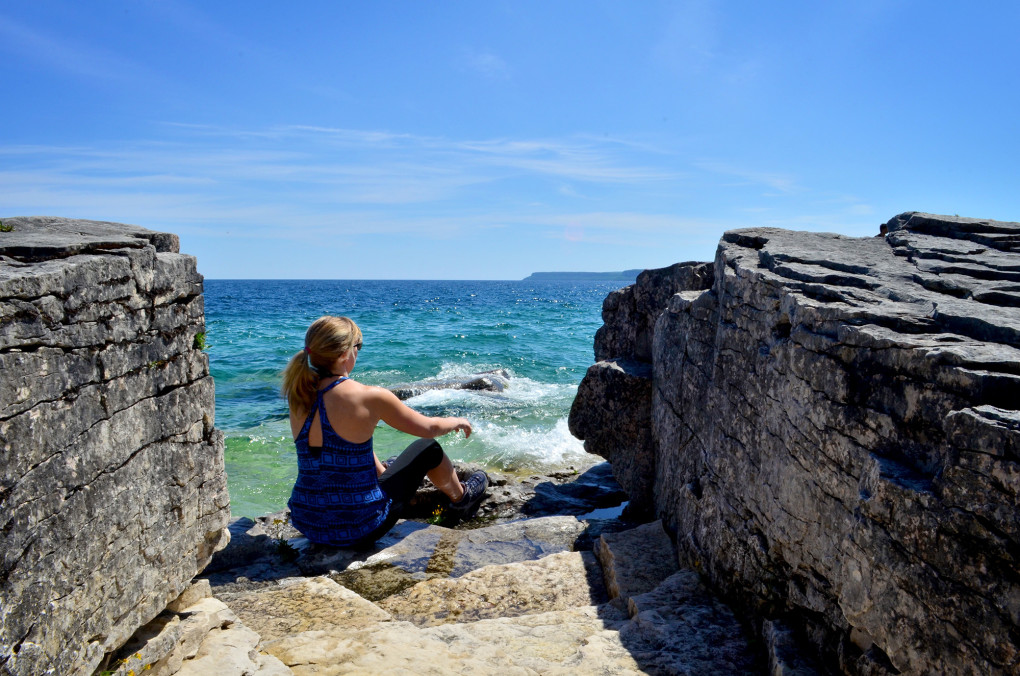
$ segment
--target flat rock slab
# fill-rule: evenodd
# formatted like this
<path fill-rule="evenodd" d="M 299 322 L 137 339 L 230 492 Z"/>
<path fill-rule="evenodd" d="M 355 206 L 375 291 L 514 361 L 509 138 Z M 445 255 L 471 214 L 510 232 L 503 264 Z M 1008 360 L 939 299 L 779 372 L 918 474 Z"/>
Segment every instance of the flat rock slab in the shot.
<path fill-rule="evenodd" d="M 166 611 L 145 627 L 122 649 L 121 654 L 102 673 L 118 676 L 133 676 L 144 673 L 150 676 L 203 676 L 211 674 L 218 676 L 287 676 L 294 673 L 275 657 L 258 652 L 259 634 L 243 624 L 232 610 L 220 600 L 202 596 L 200 591 L 198 596 L 182 597 L 178 600 L 184 605 L 190 599 L 195 601 L 175 611 Z"/>
<path fill-rule="evenodd" d="M 587 525 L 571 516 L 558 516 L 524 520 L 466 531 L 456 530 L 404 520 L 375 544 L 379 548 L 361 551 L 313 545 L 302 537 L 274 541 L 265 533 L 249 538 L 253 541 L 240 546 L 260 553 L 250 563 L 207 575 L 217 596 L 272 584 L 286 577 L 329 575 L 345 586 L 373 601 L 382 599 L 428 579 L 456 577 L 485 566 L 537 559 L 552 554 L 571 550 Z M 283 560 L 288 552 L 291 560 Z"/>
<path fill-rule="evenodd" d="M 391 619 L 390 614 L 377 606 L 326 577 L 285 579 L 272 587 L 222 594 L 221 598 L 241 619 L 248 626 L 259 634 L 265 642 L 309 631 L 334 631 L 345 632 L 371 627 Z"/>
<path fill-rule="evenodd" d="M 179 251 L 179 239 L 177 235 L 152 231 L 136 226 L 110 222 L 54 217 L 16 217 L 3 219 L 4 225 L 14 229 L 0 234 L 0 256 L 7 256 L 20 260 L 37 260 L 89 253 L 102 253 L 114 248 L 140 248 L 151 243 L 159 252 Z"/>
<path fill-rule="evenodd" d="M 562 516 L 541 518 L 497 525 L 470 531 L 460 531 L 434 526 L 415 530 L 396 543 L 363 560 L 351 561 L 343 568 L 331 564 L 326 556 L 316 562 L 316 569 L 332 568 L 334 579 L 372 600 L 379 600 L 428 579 L 456 578 L 483 567 L 538 559 L 552 554 L 571 550 L 574 542 L 586 526 L 573 517 Z M 345 554 L 334 563 L 343 565 Z"/>
<path fill-rule="evenodd" d="M 580 582 L 568 582 L 584 568 L 580 553 L 562 553 L 539 561 L 488 567 L 456 579 L 421 583 L 422 592 L 392 597 L 383 603 L 391 608 L 389 613 L 325 578 L 290 581 L 271 594 L 264 590 L 228 601 L 245 623 L 262 631 L 262 648 L 288 666 L 297 676 L 376 673 L 397 674 L 663 674 L 763 674 L 766 670 L 748 647 L 732 612 L 709 594 L 692 571 L 679 572 L 654 591 L 631 599 L 629 616 L 613 604 L 587 605 L 578 597 L 571 607 L 506 617 L 477 619 L 486 612 L 480 598 L 473 601 L 462 595 L 476 586 L 481 593 L 516 595 L 537 611 L 552 593 L 560 593 L 559 602 L 569 606 L 568 597 L 536 579 L 542 575 L 560 580 L 560 588 Z M 448 606 L 475 603 L 464 612 L 446 616 L 443 623 L 422 627 L 422 618 L 432 616 L 445 591 L 450 593 Z M 306 611 L 309 618 L 281 621 L 281 613 Z M 411 621 L 399 620 L 400 615 L 416 608 L 424 613 Z M 490 610 L 495 614 L 507 610 L 506 606 Z M 525 582 L 528 572 L 536 578 Z"/>
<path fill-rule="evenodd" d="M 606 587 L 611 598 L 621 597 L 625 600 L 652 590 L 678 570 L 678 560 L 671 541 L 663 529 L 661 520 L 622 532 L 602 534 L 596 543 L 595 552 L 602 566 Z"/>
<path fill-rule="evenodd" d="M 354 563 L 359 563 L 393 546 L 415 532 L 429 528 L 427 521 L 440 501 L 438 492 L 428 484 L 418 491 L 417 504 L 410 514 L 370 549 L 359 551 L 311 545 L 291 524 L 287 510 L 252 519 L 244 517 L 230 522 L 230 541 L 227 547 L 216 554 L 204 572 L 214 586 L 221 586 L 243 578 L 254 581 L 276 580 L 299 575 L 311 576 L 344 570 Z M 490 487 L 475 519 L 456 527 L 456 531 L 485 532 L 497 525 L 518 522 L 528 516 L 532 525 L 537 517 L 564 516 L 582 519 L 585 525 L 574 537 L 573 549 L 591 548 L 591 541 L 603 531 L 619 528 L 623 520 L 585 517 L 595 510 L 617 507 L 626 497 L 612 475 L 612 469 L 608 463 L 599 463 L 585 469 L 524 477 L 490 473 Z M 563 546 L 551 550 L 537 542 L 548 541 L 548 535 L 526 535 L 532 543 L 523 542 L 521 546 L 538 550 L 541 555 L 563 550 Z M 519 556 L 486 561 L 480 565 L 524 559 Z M 458 473 L 465 477 L 477 467 L 465 465 L 458 468 Z M 477 544 L 479 536 L 472 535 L 469 541 Z M 534 526 L 528 526 L 528 533 L 535 533 Z M 516 536 L 498 536 L 505 540 Z"/>
<path fill-rule="evenodd" d="M 616 560 L 617 585 L 626 591 L 628 603 L 610 602 L 594 554 L 568 550 L 584 524 L 571 517 L 547 517 L 459 532 L 432 526 L 407 530 L 397 541 L 327 577 L 295 578 L 246 589 L 224 588 L 216 592 L 246 626 L 262 635 L 261 649 L 278 659 L 297 675 L 364 674 L 698 674 L 765 673 L 764 659 L 756 660 L 732 612 L 710 594 L 693 571 L 677 572 L 672 545 L 659 523 L 604 537 L 604 548 Z M 628 575 L 629 565 L 653 567 L 654 576 Z M 383 595 L 374 603 L 346 585 Z M 485 565 L 485 561 L 504 557 L 524 559 Z"/>
<path fill-rule="evenodd" d="M 383 600 L 378 604 L 396 619 L 408 621 L 422 627 L 492 618 L 507 617 L 600 604 L 608 599 L 601 581 L 601 572 L 593 555 L 587 552 L 561 552 L 538 560 L 484 567 L 454 579 L 431 579 Z"/>
<path fill-rule="evenodd" d="M 646 673 L 620 642 L 615 628 L 619 621 L 602 619 L 596 607 L 586 607 L 517 617 L 486 620 L 465 624 L 450 624 L 421 629 L 408 622 L 391 622 L 352 632 L 306 632 L 279 640 L 265 642 L 264 648 L 290 667 L 297 676 L 332 676 L 342 674 L 395 674 L 412 676 L 458 674 L 520 676 L 538 674 L 575 675 L 579 674 L 634 675 Z"/>

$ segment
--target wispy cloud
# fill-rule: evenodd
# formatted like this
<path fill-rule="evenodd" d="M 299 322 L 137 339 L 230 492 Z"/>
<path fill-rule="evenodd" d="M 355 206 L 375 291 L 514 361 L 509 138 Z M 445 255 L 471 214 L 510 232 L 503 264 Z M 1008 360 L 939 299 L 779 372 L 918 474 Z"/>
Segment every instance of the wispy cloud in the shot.
<path fill-rule="evenodd" d="M 596 246 L 643 249 L 651 260 L 709 258 L 722 230 L 766 223 L 748 222 L 746 210 L 759 204 L 763 188 L 784 195 L 798 191 L 795 179 L 774 171 L 746 169 L 714 160 L 685 165 L 678 156 L 588 136 L 553 139 L 451 139 L 393 131 L 290 125 L 251 129 L 167 123 L 159 141 L 88 146 L 0 145 L 0 203 L 8 215 L 49 214 L 128 222 L 207 239 L 226 236 L 313 243 L 342 236 L 393 235 L 402 239 L 479 239 L 484 231 L 513 234 L 539 241 L 559 240 L 573 249 Z M 699 213 L 684 213 L 684 193 L 699 190 L 699 199 L 720 189 L 730 204 L 734 193 L 748 198 L 729 209 L 722 201 Z M 775 211 L 760 214 L 771 225 L 782 225 L 783 211 L 775 198 L 767 198 Z"/>
<path fill-rule="evenodd" d="M 10 213 L 66 213 L 136 221 L 229 223 L 251 218 L 251 224 L 269 223 L 290 213 L 297 228 L 307 230 L 320 221 L 331 226 L 342 220 L 361 231 L 363 227 L 390 228 L 397 220 L 443 231 L 437 224 L 453 214 L 474 214 L 474 206 L 498 199 L 509 209 L 536 209 L 534 194 L 544 194 L 552 200 L 578 200 L 577 193 L 563 192 L 564 181 L 580 185 L 659 184 L 674 177 L 669 171 L 635 162 L 641 156 L 612 145 L 600 146 L 591 140 L 455 140 L 386 131 L 292 125 L 253 130 L 167 123 L 174 133 L 161 135 L 164 140 L 97 147 L 28 145 L 0 147 L 4 160 L 0 174 L 0 201 Z M 496 223 L 501 218 L 470 216 L 474 223 Z M 496 186 L 506 180 L 515 184 L 501 192 Z M 401 212 L 411 208 L 426 211 L 415 215 Z"/>
<path fill-rule="evenodd" d="M 623 230 L 628 232 L 661 233 L 665 232 L 676 233 L 682 232 L 695 233 L 708 228 L 717 228 L 720 224 L 720 220 L 686 218 L 677 215 L 634 212 L 579 212 L 540 217 L 531 220 L 537 224 L 580 227 L 589 230 Z"/>
<path fill-rule="evenodd" d="M 677 4 L 671 17 L 663 26 L 661 38 L 653 46 L 653 55 L 661 62 L 671 69 L 685 76 L 697 76 L 704 73 L 716 62 L 719 39 L 718 21 L 715 10 L 715 3 L 710 0 L 692 0 Z"/>
<path fill-rule="evenodd" d="M 506 139 L 460 140 L 379 130 L 368 130 L 302 125 L 288 125 L 256 130 L 231 129 L 202 125 L 180 125 L 165 123 L 202 136 L 238 139 L 289 140 L 298 148 L 307 148 L 312 144 L 316 145 L 315 156 L 326 156 L 323 145 L 369 154 L 376 173 L 380 166 L 408 167 L 429 173 L 431 168 L 455 167 L 473 174 L 503 170 L 551 176 L 578 181 L 601 183 L 635 183 L 676 179 L 682 176 L 675 171 L 633 162 L 633 158 L 643 156 L 643 146 L 623 144 L 618 140 L 599 141 L 597 137 L 585 136 L 554 140 L 518 140 Z M 327 160 L 351 167 L 352 157 Z M 357 166 L 354 173 L 361 174 L 366 170 Z"/>
<path fill-rule="evenodd" d="M 463 52 L 464 56 L 464 61 L 469 69 L 491 79 L 500 80 L 508 79 L 511 75 L 511 70 L 507 63 L 500 57 L 490 51 L 484 50 L 467 49 Z"/>
<path fill-rule="evenodd" d="M 724 162 L 707 160 L 694 162 L 694 166 L 709 172 L 737 178 L 746 183 L 761 185 L 784 194 L 796 193 L 802 189 L 794 177 L 782 173 L 757 170 L 733 165 Z"/>
<path fill-rule="evenodd" d="M 619 154 L 605 145 L 598 145 L 590 141 L 521 141 L 501 139 L 460 143 L 457 147 L 477 154 L 479 160 L 495 166 L 507 167 L 581 181 L 617 183 L 656 181 L 678 178 L 675 172 L 644 166 L 636 166 L 623 163 Z"/>
<path fill-rule="evenodd" d="M 87 46 L 79 40 L 65 35 L 54 35 L 26 25 L 0 15 L 0 51 L 8 53 L 9 60 L 33 62 L 51 70 L 78 77 L 118 82 L 143 81 L 147 76 L 143 68 L 136 63 L 112 51 L 93 46 Z"/>

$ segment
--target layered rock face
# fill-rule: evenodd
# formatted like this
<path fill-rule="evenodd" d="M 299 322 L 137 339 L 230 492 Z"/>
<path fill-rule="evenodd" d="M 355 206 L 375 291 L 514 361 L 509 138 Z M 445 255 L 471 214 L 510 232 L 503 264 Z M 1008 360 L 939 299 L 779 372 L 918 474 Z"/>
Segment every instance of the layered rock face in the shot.
<path fill-rule="evenodd" d="M 4 219 L 0 237 L 0 497 L 0 674 L 91 674 L 104 658 L 175 599 L 229 537 L 226 527 L 229 517 L 221 435 L 213 426 L 214 400 L 206 353 L 201 350 L 204 328 L 202 282 L 193 257 L 178 253 L 178 237 L 119 224 L 37 217 Z"/>
<path fill-rule="evenodd" d="M 666 304 L 673 295 L 682 291 L 708 289 L 713 281 L 713 266 L 709 263 L 681 263 L 666 268 L 641 272 L 634 285 L 610 293 L 604 301 L 602 313 L 604 323 L 595 336 L 595 365 L 589 370 L 580 387 L 568 419 L 572 435 L 584 440 L 586 452 L 599 455 L 611 462 L 615 478 L 629 494 L 631 511 L 638 514 L 654 511 L 653 492 L 656 469 L 656 455 L 651 422 L 652 378 L 652 348 L 656 322 Z"/>
<path fill-rule="evenodd" d="M 651 442 L 655 509 L 675 532 L 682 556 L 767 628 L 780 621 L 815 645 L 823 663 L 848 673 L 985 674 L 1020 672 L 1020 410 L 1020 224 L 906 213 L 888 222 L 884 237 L 862 238 L 758 228 L 725 233 L 718 249 L 711 289 L 674 292 L 658 310 L 652 333 L 650 398 Z M 593 366 L 581 387 L 571 421 L 606 419 L 615 405 L 597 385 L 608 366 Z M 623 342 L 616 350 L 636 354 L 638 341 Z"/>

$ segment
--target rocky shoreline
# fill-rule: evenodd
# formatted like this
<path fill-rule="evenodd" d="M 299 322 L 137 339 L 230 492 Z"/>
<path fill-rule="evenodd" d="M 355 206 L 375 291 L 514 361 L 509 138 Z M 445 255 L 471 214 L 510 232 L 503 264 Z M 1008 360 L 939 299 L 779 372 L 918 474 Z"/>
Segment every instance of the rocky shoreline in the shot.
<path fill-rule="evenodd" d="M 367 552 L 312 546 L 289 525 L 286 513 L 231 521 L 204 336 L 202 279 L 174 236 L 125 225 L 55 218 L 3 218 L 14 230 L 0 233 L 0 452 L 0 676 L 131 674 L 619 674 L 1017 674 L 1020 667 L 1020 224 L 908 213 L 892 218 L 875 239 L 759 228 L 725 233 L 715 260 L 642 272 L 635 284 L 607 296 L 593 364 L 581 384 L 569 418 L 571 431 L 606 462 L 549 476 L 495 477 L 477 520 L 443 527 L 440 495 L 422 489 L 413 514 Z"/>
<path fill-rule="evenodd" d="M 583 469 L 522 478 L 493 474 L 489 495 L 478 518 L 452 529 L 418 520 L 403 520 L 370 550 L 356 551 L 312 545 L 288 524 L 287 512 L 231 522 L 231 543 L 215 557 L 190 590 L 150 624 L 105 665 L 112 674 L 236 674 L 277 675 L 393 673 L 422 674 L 530 674 L 765 673 L 768 657 L 748 643 L 737 617 L 706 588 L 695 571 L 679 569 L 673 543 L 659 521 L 640 524 L 625 517 L 625 496 L 605 462 Z M 427 487 L 420 490 L 417 508 L 424 517 L 433 513 L 435 491 Z M 475 469 L 465 465 L 457 470 L 466 475 Z"/>

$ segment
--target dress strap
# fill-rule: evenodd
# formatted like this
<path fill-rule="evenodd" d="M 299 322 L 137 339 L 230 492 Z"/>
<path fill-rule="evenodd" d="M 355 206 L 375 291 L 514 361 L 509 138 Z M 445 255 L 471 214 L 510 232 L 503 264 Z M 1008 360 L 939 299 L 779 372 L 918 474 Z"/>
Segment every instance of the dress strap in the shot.
<path fill-rule="evenodd" d="M 325 440 L 325 432 L 327 428 L 332 429 L 329 425 L 326 413 L 326 409 L 323 400 L 324 395 L 329 391 L 342 382 L 349 379 L 347 376 L 340 376 L 338 379 L 324 388 L 318 391 L 316 406 L 319 412 L 324 438 Z"/>
<path fill-rule="evenodd" d="M 324 394 L 340 383 L 344 381 L 350 379 L 346 376 L 339 376 L 337 380 L 325 387 L 318 391 L 318 398 L 321 399 Z"/>
<path fill-rule="evenodd" d="M 337 380 L 317 392 L 316 400 L 309 412 L 298 438 L 302 436 L 307 437 L 311 427 L 316 411 L 320 412 L 320 417 L 323 423 L 326 423 L 325 408 L 323 404 L 323 395 L 341 382 L 350 378 L 342 376 Z"/>

